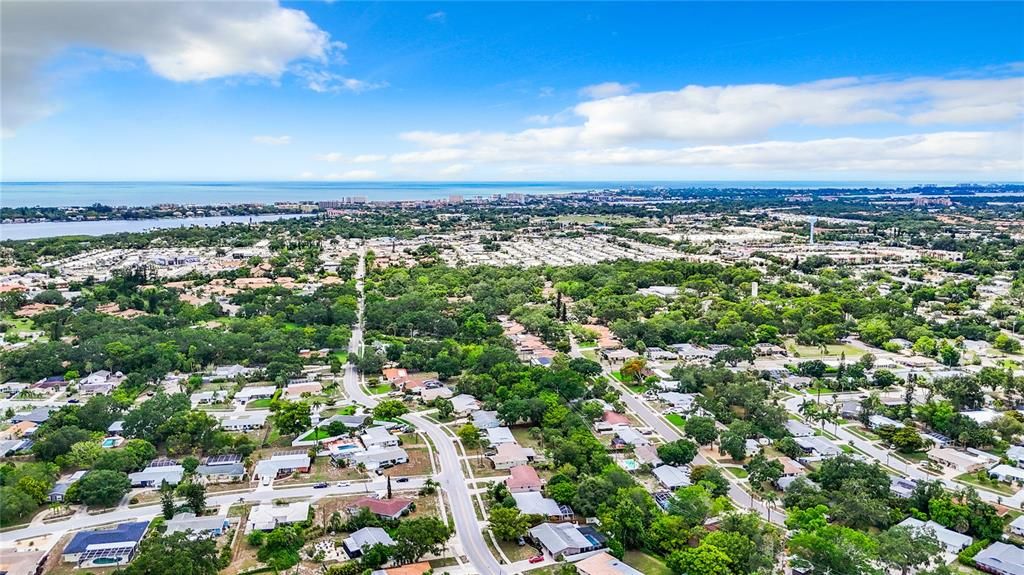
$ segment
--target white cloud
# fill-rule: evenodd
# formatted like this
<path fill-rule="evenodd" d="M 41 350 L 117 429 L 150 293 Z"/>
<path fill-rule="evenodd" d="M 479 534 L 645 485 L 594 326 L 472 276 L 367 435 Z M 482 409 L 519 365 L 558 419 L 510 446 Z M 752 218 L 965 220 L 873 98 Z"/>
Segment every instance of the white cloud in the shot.
<path fill-rule="evenodd" d="M 331 152 L 329 153 L 319 154 L 313 157 L 319 161 L 323 161 L 333 163 L 354 163 L 358 164 L 379 162 L 387 159 L 387 155 L 377 154 L 361 154 L 353 156 L 349 156 L 339 152 Z"/>
<path fill-rule="evenodd" d="M 828 80 L 795 85 L 757 84 L 726 86 L 688 86 L 677 91 L 641 93 L 582 102 L 575 107 L 575 113 L 584 119 L 582 140 L 591 143 L 612 143 L 646 139 L 659 139 L 702 142 L 726 142 L 767 135 L 772 129 L 788 125 L 832 126 L 887 123 L 925 124 L 980 124 L 1018 120 L 1024 112 L 1024 77 L 985 79 L 911 79 L 900 81 L 852 78 Z"/>
<path fill-rule="evenodd" d="M 17 0 L 4 3 L 0 47 L 2 62 L 3 131 L 8 133 L 29 122 L 53 113 L 57 107 L 47 99 L 47 79 L 41 76 L 40 67 L 69 47 L 92 47 L 125 56 L 140 57 L 156 75 L 178 83 L 236 76 L 252 76 L 276 80 L 295 60 L 312 60 L 326 63 L 331 53 L 344 45 L 331 42 L 329 34 L 321 29 L 301 10 L 283 8 L 274 0 L 255 0 L 243 2 L 42 2 Z"/>
<path fill-rule="evenodd" d="M 386 155 L 378 154 L 363 154 L 353 157 L 351 161 L 354 163 L 373 163 L 382 161 L 388 158 Z"/>
<path fill-rule="evenodd" d="M 730 86 L 688 86 L 677 91 L 628 94 L 581 102 L 572 108 L 571 125 L 551 126 L 559 114 L 539 115 L 526 119 L 545 126 L 513 132 L 464 132 L 408 131 L 398 137 L 420 148 L 390 155 L 393 165 L 479 166 L 505 171 L 526 169 L 538 171 L 547 166 L 630 166 L 705 167 L 754 172 L 805 171 L 866 174 L 963 173 L 1004 174 L 1017 179 L 1024 170 L 1024 99 L 1024 77 L 964 77 L 891 79 L 843 78 L 793 85 L 757 84 Z M 829 136 L 791 137 L 800 126 L 810 135 L 827 131 Z M 851 131 L 856 126 L 868 126 L 872 129 Z"/>
<path fill-rule="evenodd" d="M 634 84 L 624 84 L 617 82 L 606 82 L 585 86 L 579 90 L 580 95 L 589 99 L 602 99 L 612 97 L 625 95 L 631 92 L 637 86 Z"/>
<path fill-rule="evenodd" d="M 257 135 L 252 138 L 252 141 L 256 144 L 277 146 L 282 145 L 289 145 L 292 141 L 292 137 L 287 135 L 278 136 L 262 135 Z"/>
<path fill-rule="evenodd" d="M 295 73 L 305 81 L 308 88 L 318 93 L 337 93 L 342 92 L 361 93 L 389 86 L 387 82 L 373 82 L 345 76 L 325 69 L 319 69 L 303 66 L 295 69 Z"/>
<path fill-rule="evenodd" d="M 471 170 L 472 166 L 465 164 L 453 164 L 438 170 L 438 175 L 445 176 L 457 176 L 462 175 Z"/>
<path fill-rule="evenodd" d="M 327 179 L 338 180 L 368 180 L 377 178 L 378 175 L 376 171 L 372 170 L 352 170 L 341 173 L 333 173 L 326 176 Z"/>
<path fill-rule="evenodd" d="M 447 15 L 444 11 L 436 11 L 426 16 L 426 20 L 441 23 L 445 23 Z"/>

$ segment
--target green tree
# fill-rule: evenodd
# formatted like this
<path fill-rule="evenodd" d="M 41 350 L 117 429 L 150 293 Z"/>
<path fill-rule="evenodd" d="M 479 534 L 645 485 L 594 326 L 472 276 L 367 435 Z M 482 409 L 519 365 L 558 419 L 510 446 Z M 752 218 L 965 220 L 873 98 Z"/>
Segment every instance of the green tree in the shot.
<path fill-rule="evenodd" d="M 664 444 L 658 446 L 657 451 L 659 458 L 669 465 L 679 466 L 688 464 L 696 457 L 698 450 L 697 444 L 684 438 L 676 441 Z"/>
<path fill-rule="evenodd" d="M 445 398 L 438 398 L 433 401 L 433 405 L 436 409 L 439 417 L 446 420 L 452 416 L 454 412 L 454 407 L 451 401 Z"/>
<path fill-rule="evenodd" d="M 512 508 L 497 506 L 491 509 L 489 513 L 489 522 L 490 528 L 496 537 L 504 541 L 512 541 L 524 535 L 531 525 L 528 517 L 521 514 L 517 508 Z"/>
<path fill-rule="evenodd" d="M 732 562 L 730 558 L 724 551 L 713 545 L 703 543 L 693 548 L 688 548 L 672 553 L 668 558 L 666 563 L 673 572 L 682 575 L 731 575 L 730 566 Z"/>
<path fill-rule="evenodd" d="M 196 515 L 202 515 L 206 508 L 206 489 L 203 484 L 193 481 L 185 481 L 178 486 L 177 491 L 186 501 L 188 505 Z"/>
<path fill-rule="evenodd" d="M 185 533 L 180 532 L 169 535 L 156 535 L 144 539 L 137 555 L 132 562 L 117 572 L 125 575 L 215 575 L 220 571 L 219 553 L 215 540 L 206 538 L 191 538 Z"/>
<path fill-rule="evenodd" d="M 912 570 L 918 570 L 929 565 L 939 557 L 943 547 L 932 531 L 899 526 L 895 526 L 877 535 L 879 560 L 890 569 L 899 570 L 902 575 L 906 575 Z"/>
<path fill-rule="evenodd" d="M 373 416 L 378 419 L 387 420 L 391 420 L 401 416 L 408 412 L 408 408 L 402 401 L 395 399 L 387 399 L 380 402 L 373 410 Z"/>
<path fill-rule="evenodd" d="M 274 425 L 281 434 L 288 435 L 298 434 L 310 428 L 311 424 L 311 414 L 310 405 L 305 402 L 274 401 L 270 409 L 274 412 Z"/>
<path fill-rule="evenodd" d="M 451 535 L 451 530 L 442 521 L 435 517 L 422 517 L 402 521 L 394 532 L 394 537 L 396 544 L 394 551 L 394 559 L 401 564 L 416 562 L 426 554 L 440 554 L 444 544 Z"/>
<path fill-rule="evenodd" d="M 717 439 L 718 435 L 714 419 L 707 417 L 699 416 L 695 416 L 687 419 L 684 426 L 685 433 L 700 445 L 709 445 Z"/>
<path fill-rule="evenodd" d="M 123 472 L 107 470 L 95 470 L 82 477 L 78 482 L 78 489 L 83 503 L 90 506 L 111 507 L 117 504 L 131 488 L 131 483 L 127 475 Z"/>
<path fill-rule="evenodd" d="M 174 494 L 174 488 L 165 480 L 161 481 L 160 490 L 162 516 L 167 520 L 172 519 L 175 513 Z"/>

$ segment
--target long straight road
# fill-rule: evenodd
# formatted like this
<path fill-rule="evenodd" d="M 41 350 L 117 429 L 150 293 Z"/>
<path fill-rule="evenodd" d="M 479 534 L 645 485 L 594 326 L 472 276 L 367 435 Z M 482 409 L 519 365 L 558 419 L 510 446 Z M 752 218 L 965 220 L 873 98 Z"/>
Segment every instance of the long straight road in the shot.
<path fill-rule="evenodd" d="M 492 554 L 483 537 L 459 458 L 452 439 L 436 424 L 418 415 L 411 413 L 402 417 L 426 433 L 436 448 L 442 466 L 436 479 L 443 492 L 447 494 L 457 533 L 464 552 L 477 573 L 484 575 L 505 575 L 505 571 Z M 350 355 L 361 352 L 364 346 L 363 332 L 365 248 L 360 251 L 360 257 L 355 276 L 358 295 L 358 325 L 353 328 L 349 347 Z M 371 409 L 379 402 L 361 389 L 359 375 L 355 366 L 350 361 L 345 367 L 344 386 L 349 398 Z"/>

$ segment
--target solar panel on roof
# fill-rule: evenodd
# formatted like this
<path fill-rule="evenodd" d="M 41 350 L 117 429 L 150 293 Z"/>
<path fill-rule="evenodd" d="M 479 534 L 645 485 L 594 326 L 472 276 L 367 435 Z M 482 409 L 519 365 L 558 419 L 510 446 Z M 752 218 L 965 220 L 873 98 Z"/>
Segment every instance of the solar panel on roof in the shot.
<path fill-rule="evenodd" d="M 208 465 L 229 464 L 239 462 L 242 460 L 241 456 L 237 454 L 225 454 L 221 455 L 215 455 L 207 457 L 206 464 Z"/>
<path fill-rule="evenodd" d="M 170 459 L 155 459 L 147 466 L 152 468 L 165 467 L 175 466 L 179 464 L 176 460 Z"/>

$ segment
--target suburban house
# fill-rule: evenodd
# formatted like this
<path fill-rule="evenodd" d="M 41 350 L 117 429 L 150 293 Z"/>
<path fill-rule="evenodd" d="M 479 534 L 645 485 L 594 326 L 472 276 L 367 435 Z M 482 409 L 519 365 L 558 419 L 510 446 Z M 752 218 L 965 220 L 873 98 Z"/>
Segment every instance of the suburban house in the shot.
<path fill-rule="evenodd" d="M 495 455 L 488 456 L 495 469 L 510 469 L 517 466 L 523 466 L 528 464 L 535 457 L 535 453 L 533 449 L 524 448 L 517 443 L 504 443 L 497 446 Z"/>
<path fill-rule="evenodd" d="M 215 538 L 223 534 L 229 528 L 229 521 L 226 515 L 199 517 L 190 512 L 176 513 L 173 518 L 167 521 L 165 535 L 170 535 L 177 532 L 192 532 L 192 538 Z"/>
<path fill-rule="evenodd" d="M 241 481 L 244 477 L 246 472 L 245 466 L 242 462 L 241 456 L 236 454 L 228 454 L 224 455 L 211 456 L 204 459 L 203 463 L 197 467 L 196 472 L 203 480 L 206 484 L 228 483 Z"/>
<path fill-rule="evenodd" d="M 269 399 L 273 397 L 277 390 L 276 386 L 271 385 L 269 386 L 250 386 L 244 387 L 234 395 L 234 400 L 239 403 L 245 404 L 255 400 L 264 399 Z"/>
<path fill-rule="evenodd" d="M 658 466 L 663 463 L 660 457 L 658 456 L 656 447 L 652 445 L 644 445 L 635 448 L 633 452 L 633 457 L 638 463 L 654 466 Z"/>
<path fill-rule="evenodd" d="M 310 503 L 306 501 L 298 501 L 283 505 L 275 505 L 271 503 L 261 503 L 250 511 L 248 519 L 246 533 L 256 530 L 269 531 L 280 525 L 291 524 L 307 521 L 309 517 Z"/>
<path fill-rule="evenodd" d="M 184 474 L 184 470 L 183 466 L 172 460 L 154 460 L 144 469 L 138 472 L 130 473 L 129 477 L 132 487 L 160 487 L 164 481 L 173 486 L 179 484 Z"/>
<path fill-rule="evenodd" d="M 308 472 L 310 467 L 310 458 L 307 450 L 298 451 L 282 452 L 273 454 L 270 459 L 262 460 L 255 465 L 253 472 L 253 479 L 261 479 L 265 477 L 275 478 L 291 474 L 297 471 L 302 472 Z"/>
<path fill-rule="evenodd" d="M 365 425 L 366 421 L 369 417 L 368 415 L 347 415 L 337 414 L 320 421 L 316 426 L 319 427 L 326 427 L 336 422 L 342 423 L 346 428 L 353 429 L 358 429 Z"/>
<path fill-rule="evenodd" d="M 1018 445 L 1013 445 L 1006 450 L 1005 456 L 1017 466 L 1022 466 L 1024 463 L 1024 446 Z"/>
<path fill-rule="evenodd" d="M 528 465 L 519 465 L 514 467 L 510 468 L 510 477 L 506 479 L 505 484 L 511 494 L 525 492 L 540 492 L 544 484 L 534 468 Z"/>
<path fill-rule="evenodd" d="M 498 420 L 496 411 L 478 410 L 472 413 L 472 422 L 475 427 L 479 429 L 488 429 L 500 426 L 500 421 Z"/>
<path fill-rule="evenodd" d="M 994 575 L 1024 575 L 1024 549 L 1002 542 L 994 542 L 976 555 L 974 559 L 976 566 L 981 570 Z"/>
<path fill-rule="evenodd" d="M 352 457 L 352 461 L 353 465 L 363 464 L 367 470 L 373 470 L 387 468 L 408 462 L 408 455 L 406 451 L 399 447 L 389 447 L 387 448 L 375 448 L 364 451 L 356 452 Z"/>
<path fill-rule="evenodd" d="M 246 376 L 257 371 L 256 369 L 235 364 L 226 366 L 219 366 L 214 369 L 213 372 L 203 377 L 204 382 L 222 381 L 236 378 L 240 376 Z"/>
<path fill-rule="evenodd" d="M 832 457 L 841 454 L 842 450 L 834 443 L 828 439 L 820 436 L 815 436 L 795 437 L 794 440 L 808 456 L 820 458 Z"/>
<path fill-rule="evenodd" d="M 242 432 L 260 429 L 266 425 L 267 413 L 246 413 L 244 414 L 232 414 L 225 417 L 220 423 L 221 430 L 230 431 Z"/>
<path fill-rule="evenodd" d="M 228 396 L 228 392 L 225 390 L 212 390 L 208 391 L 196 392 L 190 395 L 190 401 L 193 407 L 200 405 L 205 405 L 217 403 L 221 403 L 227 400 Z"/>
<path fill-rule="evenodd" d="M 120 436 L 124 431 L 124 420 L 113 421 L 107 429 L 108 435 L 115 436 Z"/>
<path fill-rule="evenodd" d="M 88 473 L 88 470 L 80 470 L 71 475 L 61 479 L 54 486 L 48 495 L 48 500 L 51 502 L 63 502 L 66 494 L 69 488 Z"/>
<path fill-rule="evenodd" d="M 377 544 L 385 545 L 390 547 L 395 545 L 394 541 L 381 527 L 365 527 L 352 533 L 349 537 L 344 539 L 343 544 L 345 550 L 351 559 L 355 559 L 361 557 L 364 550 Z"/>
<path fill-rule="evenodd" d="M 480 405 L 478 400 L 472 396 L 467 394 L 460 394 L 449 399 L 452 403 L 455 413 L 463 415 L 480 409 Z"/>
<path fill-rule="evenodd" d="M 67 563 L 76 563 L 78 567 L 84 568 L 107 567 L 127 564 L 132 560 L 149 525 L 149 521 L 121 523 L 111 528 L 79 531 L 65 547 L 62 553 L 62 560 Z"/>
<path fill-rule="evenodd" d="M 369 509 L 371 512 L 379 517 L 389 519 L 398 519 L 409 510 L 413 502 L 412 500 L 403 498 L 381 499 L 370 497 L 364 497 L 352 503 L 347 510 L 350 515 L 356 515 L 363 509 Z"/>
<path fill-rule="evenodd" d="M 794 437 L 808 437 L 814 435 L 814 430 L 809 426 L 799 421 L 789 419 L 784 424 L 784 426 L 789 433 Z"/>
<path fill-rule="evenodd" d="M 931 531 L 948 552 L 954 554 L 958 553 L 970 545 L 973 541 L 972 537 L 957 532 L 949 529 L 931 520 L 924 522 L 913 517 L 909 517 L 897 525 L 917 531 Z"/>
<path fill-rule="evenodd" d="M 910 497 L 917 486 L 917 482 L 915 479 L 907 477 L 891 477 L 890 487 L 890 491 L 897 496 L 901 498 L 906 499 Z"/>
<path fill-rule="evenodd" d="M 1011 483 L 1015 482 L 1020 483 L 1024 483 L 1024 469 L 1014 466 L 1003 464 L 995 466 L 988 470 L 989 476 L 1006 483 Z"/>
<path fill-rule="evenodd" d="M 1021 515 L 1009 523 L 1008 527 L 1010 532 L 1015 535 L 1024 537 L 1024 515 Z"/>
<path fill-rule="evenodd" d="M 31 411 L 16 414 L 11 418 L 11 422 L 16 424 L 27 421 L 39 425 L 44 424 L 50 417 L 50 413 L 55 409 L 50 407 L 37 407 Z"/>
<path fill-rule="evenodd" d="M 495 447 L 507 443 L 516 445 L 517 441 L 508 427 L 495 427 L 486 429 L 485 432 L 489 444 Z"/>
<path fill-rule="evenodd" d="M 39 426 L 31 421 L 20 421 L 9 426 L 2 432 L 0 432 L 0 440 L 17 440 L 27 436 L 31 436 Z"/>
<path fill-rule="evenodd" d="M 673 409 L 679 412 L 687 413 L 693 410 L 696 397 L 697 394 L 689 393 L 682 393 L 675 391 L 664 391 L 657 393 L 658 399 L 663 402 L 672 406 Z"/>
<path fill-rule="evenodd" d="M 644 574 L 606 552 L 600 552 L 575 563 L 574 566 L 577 572 L 581 575 L 642 575 Z"/>
<path fill-rule="evenodd" d="M 988 466 L 988 460 L 977 456 L 950 448 L 936 448 L 927 452 L 928 459 L 937 464 L 953 469 L 962 473 L 975 472 Z"/>
<path fill-rule="evenodd" d="M 438 399 L 449 399 L 454 396 L 454 392 L 446 386 L 437 386 L 439 387 L 426 388 L 420 389 L 420 395 L 423 402 L 428 403 Z"/>
<path fill-rule="evenodd" d="M 543 496 L 540 492 L 534 491 L 526 491 L 511 494 L 517 506 L 522 514 L 527 515 L 540 515 L 552 521 L 564 521 L 571 520 L 574 515 L 573 510 L 568 505 L 560 505 L 552 499 Z"/>
<path fill-rule="evenodd" d="M 408 371 L 404 368 L 384 368 L 382 371 L 382 378 L 385 383 L 391 384 L 408 377 Z"/>
<path fill-rule="evenodd" d="M 580 526 L 570 523 L 542 523 L 529 530 L 530 537 L 540 545 L 555 559 L 601 549 L 605 547 L 607 538 L 588 525 Z"/>
<path fill-rule="evenodd" d="M 667 465 L 662 465 L 653 469 L 652 472 L 663 486 L 670 490 L 691 485 L 688 469 Z"/>
<path fill-rule="evenodd" d="M 360 438 L 363 444 L 366 449 L 393 447 L 399 446 L 399 437 L 391 433 L 387 428 L 380 426 L 374 426 L 366 429 L 364 433 Z"/>

